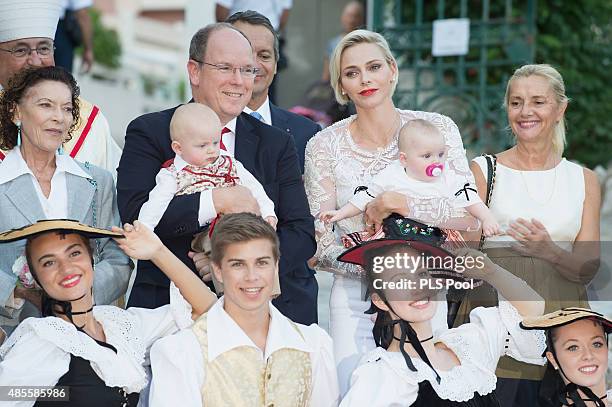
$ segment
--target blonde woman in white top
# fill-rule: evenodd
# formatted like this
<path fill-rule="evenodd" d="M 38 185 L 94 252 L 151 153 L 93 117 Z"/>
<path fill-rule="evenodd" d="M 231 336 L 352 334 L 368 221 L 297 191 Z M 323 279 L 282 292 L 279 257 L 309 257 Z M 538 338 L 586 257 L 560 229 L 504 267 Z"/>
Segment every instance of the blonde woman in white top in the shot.
<path fill-rule="evenodd" d="M 550 65 L 525 65 L 516 70 L 508 83 L 504 101 L 510 126 L 516 142 L 515 146 L 496 155 L 497 160 L 491 198 L 489 207 L 507 235 L 486 238 L 484 248 L 495 262 L 529 283 L 546 301 L 546 312 L 568 306 L 585 305 L 586 298 L 584 286 L 598 270 L 600 233 L 599 226 L 600 190 L 596 175 L 591 171 L 563 158 L 565 139 L 564 115 L 568 104 L 562 76 Z M 503 360 L 497 370 L 499 395 L 503 406 L 537 406 L 537 393 L 543 370 Z M 470 164 L 483 200 L 487 186 L 488 166 L 484 157 L 479 157 Z M 461 311 L 467 312 L 478 304 L 467 302 Z"/>
<path fill-rule="evenodd" d="M 350 99 L 356 106 L 357 114 L 333 125 L 320 132 L 309 141 L 305 155 L 305 187 L 312 214 L 316 216 L 320 212 L 337 209 L 348 202 L 357 187 L 368 185 L 374 176 L 398 159 L 398 131 L 408 120 L 421 119 L 430 122 L 443 134 L 448 151 L 447 171 L 465 179 L 465 183 L 474 185 L 474 180 L 469 168 L 457 126 L 450 118 L 436 113 L 400 110 L 393 105 L 392 97 L 397 81 L 397 65 L 384 38 L 379 34 L 365 30 L 355 30 L 344 37 L 335 49 L 330 65 L 331 81 L 338 101 L 345 105 Z M 348 388 L 350 376 L 363 354 L 375 347 L 372 333 L 373 321 L 364 313 L 370 305 L 364 299 L 360 278 L 363 270 L 357 266 L 338 262 L 337 258 L 345 249 L 340 242 L 341 235 L 366 228 L 377 229 L 383 219 L 392 213 L 418 219 L 429 224 L 444 227 L 453 221 L 466 216 L 466 210 L 453 208 L 449 200 L 439 198 L 408 199 L 402 193 L 388 191 L 381 194 L 366 207 L 365 216 L 360 215 L 339 221 L 335 226 L 315 220 L 317 252 L 309 264 L 318 270 L 335 273 L 330 302 L 330 333 L 334 341 L 334 354 L 338 368 L 340 390 L 343 394 Z M 439 307 L 439 312 L 434 319 L 434 329 L 444 329 L 446 325 L 446 307 Z"/>

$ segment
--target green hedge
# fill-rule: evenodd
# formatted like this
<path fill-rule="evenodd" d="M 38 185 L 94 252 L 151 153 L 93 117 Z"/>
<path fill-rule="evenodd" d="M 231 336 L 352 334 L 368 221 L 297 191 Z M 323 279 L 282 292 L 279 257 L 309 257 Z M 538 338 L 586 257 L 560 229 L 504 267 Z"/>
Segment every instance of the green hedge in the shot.
<path fill-rule="evenodd" d="M 558 0 L 539 0 L 537 6 L 536 63 L 548 63 L 558 68 L 564 78 L 567 94 L 571 100 L 566 114 L 568 144 L 565 156 L 579 161 L 590 167 L 600 164 L 606 165 L 612 161 L 612 0 L 582 0 L 578 2 Z"/>

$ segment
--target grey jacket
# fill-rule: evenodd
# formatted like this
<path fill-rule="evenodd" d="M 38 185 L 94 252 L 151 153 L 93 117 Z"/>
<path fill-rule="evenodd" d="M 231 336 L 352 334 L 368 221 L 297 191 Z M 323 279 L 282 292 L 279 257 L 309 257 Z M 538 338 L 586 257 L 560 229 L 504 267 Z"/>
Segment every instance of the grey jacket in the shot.
<path fill-rule="evenodd" d="M 66 172 L 66 179 L 68 202 L 68 217 L 96 227 L 107 228 L 120 224 L 116 200 L 116 191 L 112 176 L 108 171 L 92 165 L 78 163 L 84 171 L 91 175 L 92 179 L 82 177 Z M 130 259 L 125 255 L 111 239 L 98 239 L 94 245 L 94 297 L 97 305 L 108 304 L 114 301 L 126 292 L 132 266 Z M 26 174 L 0 185 L 0 232 L 15 228 L 22 227 L 45 218 L 30 175 Z M 11 243 L 0 244 L 0 325 L 15 325 L 1 317 L 17 318 L 17 315 L 10 315 L 9 309 L 5 307 L 18 278 L 12 273 L 12 267 L 16 259 L 24 254 L 25 240 Z"/>

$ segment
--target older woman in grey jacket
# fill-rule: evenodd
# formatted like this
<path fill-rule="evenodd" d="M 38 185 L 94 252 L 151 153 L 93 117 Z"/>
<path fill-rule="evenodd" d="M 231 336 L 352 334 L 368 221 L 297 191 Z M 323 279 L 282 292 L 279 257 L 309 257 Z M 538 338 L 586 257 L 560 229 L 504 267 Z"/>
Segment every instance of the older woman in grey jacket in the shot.
<path fill-rule="evenodd" d="M 61 68 L 46 67 L 22 72 L 14 77 L 0 97 L 0 149 L 10 150 L 0 165 L 0 230 L 22 227 L 42 219 L 59 218 L 73 219 L 86 224 L 107 229 L 119 223 L 115 189 L 111 173 L 87 163 L 80 163 L 62 152 L 62 144 L 70 139 L 72 130 L 77 126 L 79 117 L 78 102 L 79 89 L 73 77 Z M 39 290 L 29 285 L 24 253 L 24 241 L 3 245 L 0 249 L 0 326 L 10 331 L 23 317 L 35 315 L 38 311 L 34 305 L 40 301 Z M 97 304 L 109 304 L 125 293 L 131 268 L 130 260 L 111 239 L 99 239 L 94 249 L 94 264 L 95 268 L 94 297 Z"/>

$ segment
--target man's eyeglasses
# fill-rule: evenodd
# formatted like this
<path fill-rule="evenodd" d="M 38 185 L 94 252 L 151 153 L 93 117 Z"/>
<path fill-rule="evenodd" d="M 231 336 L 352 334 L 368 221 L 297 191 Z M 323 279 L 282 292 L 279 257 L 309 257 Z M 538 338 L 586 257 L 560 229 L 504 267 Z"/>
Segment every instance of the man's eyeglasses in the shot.
<path fill-rule="evenodd" d="M 248 78 L 253 78 L 261 71 L 257 68 L 250 66 L 233 67 L 233 66 L 226 64 L 213 64 L 202 61 L 192 58 L 195 62 L 209 66 L 215 69 L 224 75 L 232 75 L 237 69 L 243 77 Z"/>
<path fill-rule="evenodd" d="M 53 55 L 56 46 L 50 45 L 41 45 L 35 48 L 31 48 L 26 46 L 19 46 L 15 48 L 11 49 L 6 49 L 0 48 L 0 50 L 11 53 L 14 57 L 18 58 L 22 58 L 30 55 L 34 50 L 40 58 L 45 58 Z"/>

